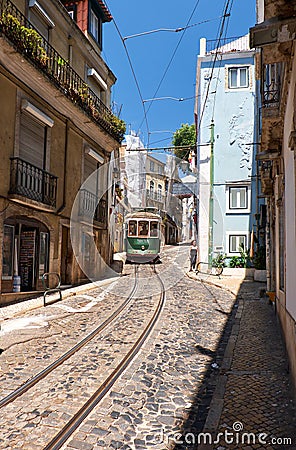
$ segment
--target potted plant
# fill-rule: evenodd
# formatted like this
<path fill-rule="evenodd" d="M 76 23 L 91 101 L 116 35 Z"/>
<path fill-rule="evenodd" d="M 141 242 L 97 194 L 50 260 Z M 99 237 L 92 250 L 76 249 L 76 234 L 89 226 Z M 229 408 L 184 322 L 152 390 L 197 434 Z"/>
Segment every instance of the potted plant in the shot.
<path fill-rule="evenodd" d="M 266 282 L 266 248 L 265 246 L 261 246 L 259 245 L 253 259 L 253 264 L 255 269 L 254 272 L 254 281 Z"/>

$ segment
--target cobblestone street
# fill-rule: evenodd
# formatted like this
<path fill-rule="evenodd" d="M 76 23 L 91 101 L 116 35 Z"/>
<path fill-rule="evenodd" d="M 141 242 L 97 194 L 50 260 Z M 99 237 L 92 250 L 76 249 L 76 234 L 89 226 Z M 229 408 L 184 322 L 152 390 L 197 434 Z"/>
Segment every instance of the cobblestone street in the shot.
<path fill-rule="evenodd" d="M 154 448 L 158 450 L 200 448 L 223 449 L 295 449 L 295 415 L 285 353 L 273 308 L 262 293 L 263 283 L 236 280 L 221 276 L 202 278 L 188 272 L 188 246 L 167 248 L 161 264 L 156 266 L 166 286 L 165 306 L 155 328 L 139 354 L 96 407 L 64 445 L 64 449 L 140 449 Z M 157 289 L 154 276 L 140 268 L 140 284 L 135 305 L 131 305 L 114 328 L 111 323 L 102 336 L 57 368 L 40 383 L 9 405 L 2 407 L 0 413 L 2 427 L 0 449 L 44 449 L 54 434 L 87 399 L 112 368 L 123 350 L 122 344 L 141 329 L 141 316 L 149 316 L 148 307 Z M 6 307 L 1 309 L 1 398 L 43 369 L 110 314 L 116 306 L 121 296 L 125 296 L 132 287 L 132 266 L 125 266 L 126 276 L 91 290 L 71 296 L 44 308 L 36 300 L 25 308 Z M 253 433 L 256 438 L 250 442 L 240 442 L 242 432 Z M 230 436 L 235 432 L 236 442 L 230 442 Z M 25 319 L 33 328 L 18 321 Z M 283 444 L 282 438 L 291 438 Z M 271 443 L 272 437 L 278 440 Z"/>

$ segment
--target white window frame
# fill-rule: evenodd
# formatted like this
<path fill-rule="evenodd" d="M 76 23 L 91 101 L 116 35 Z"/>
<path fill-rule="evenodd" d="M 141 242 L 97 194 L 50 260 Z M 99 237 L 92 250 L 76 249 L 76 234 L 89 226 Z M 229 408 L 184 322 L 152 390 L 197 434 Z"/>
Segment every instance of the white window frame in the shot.
<path fill-rule="evenodd" d="M 90 34 L 97 43 L 101 49 L 102 41 L 102 35 L 101 37 L 102 29 L 102 24 L 101 19 L 96 12 L 96 10 L 91 6 L 90 5 L 89 17 L 89 21 L 88 30 Z"/>
<path fill-rule="evenodd" d="M 244 236 L 245 238 L 245 244 L 244 249 L 247 250 L 249 246 L 249 232 L 247 231 L 230 231 L 226 233 L 226 251 L 227 255 L 231 256 L 235 256 L 240 254 L 238 248 L 239 247 L 238 240 L 239 237 Z M 230 239 L 233 237 L 237 237 L 237 245 L 236 250 L 238 251 L 231 251 Z"/>
<path fill-rule="evenodd" d="M 246 65 L 241 67 L 230 67 L 228 70 L 228 88 L 231 89 L 235 89 L 248 88 L 249 86 L 249 69 Z M 235 85 L 231 85 L 232 78 L 231 76 L 231 72 L 233 72 L 236 71 L 237 75 L 237 84 Z M 242 82 L 242 71 L 245 75 L 246 82 L 244 85 Z"/>
<path fill-rule="evenodd" d="M 250 213 L 251 211 L 251 185 L 243 182 L 242 183 L 236 184 L 227 184 L 226 187 L 226 213 L 231 214 L 241 214 Z M 239 206 L 235 208 L 231 206 L 231 191 L 232 189 L 236 189 L 245 190 L 246 192 L 246 207 L 243 207 Z M 238 196 L 240 196 L 238 192 Z"/>
<path fill-rule="evenodd" d="M 247 64 L 233 64 L 235 65 L 228 64 L 230 65 L 225 65 L 225 90 L 229 92 L 245 90 L 251 90 L 253 84 L 252 79 L 252 69 L 251 71 L 252 66 Z M 235 69 L 238 73 L 238 81 L 237 86 L 231 86 L 231 77 L 230 72 Z M 244 69 L 246 69 L 247 79 L 247 84 L 245 85 L 241 85 L 240 82 L 241 77 L 240 75 L 240 71 Z"/>

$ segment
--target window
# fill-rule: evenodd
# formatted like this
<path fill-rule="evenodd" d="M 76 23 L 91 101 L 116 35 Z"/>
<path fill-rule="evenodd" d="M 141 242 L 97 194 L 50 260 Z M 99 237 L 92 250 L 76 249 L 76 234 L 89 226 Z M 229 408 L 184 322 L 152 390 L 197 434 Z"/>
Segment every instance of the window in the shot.
<path fill-rule="evenodd" d="M 149 226 L 149 222 L 147 221 L 139 221 L 138 225 L 139 229 L 139 236 L 148 236 Z"/>
<path fill-rule="evenodd" d="M 13 260 L 14 238 L 14 226 L 6 225 L 4 225 L 3 245 L 2 270 L 2 278 L 4 279 L 11 278 L 13 274 Z"/>
<path fill-rule="evenodd" d="M 158 237 L 158 222 L 151 221 L 150 224 L 150 236 L 154 237 Z"/>
<path fill-rule="evenodd" d="M 102 40 L 102 21 L 99 13 L 96 9 L 94 5 L 93 6 L 91 1 L 91 4 L 89 12 L 89 23 L 88 30 L 89 32 L 99 45 L 101 48 Z"/>
<path fill-rule="evenodd" d="M 128 231 L 128 236 L 136 236 L 137 234 L 137 222 L 133 220 L 131 220 L 130 222 L 129 220 Z"/>
<path fill-rule="evenodd" d="M 68 5 L 70 6 L 66 6 L 66 10 L 67 8 L 68 13 L 72 20 L 76 21 L 77 19 L 77 6 L 75 5 Z"/>
<path fill-rule="evenodd" d="M 50 170 L 47 166 L 49 162 L 49 155 L 50 131 L 54 124 L 54 121 L 46 114 L 34 105 L 25 99 L 23 99 L 21 108 L 20 125 L 19 148 L 19 156 L 27 162 L 43 170 Z"/>
<path fill-rule="evenodd" d="M 239 253 L 240 247 L 242 245 L 245 250 L 247 247 L 247 235 L 241 234 L 230 234 L 229 237 L 229 253 Z"/>
<path fill-rule="evenodd" d="M 247 67 L 232 67 L 234 68 L 229 68 L 228 73 L 228 88 L 231 89 L 245 88 L 249 87 L 249 68 Z"/>
<path fill-rule="evenodd" d="M 247 209 L 248 207 L 248 198 L 247 194 L 248 192 L 248 188 L 246 187 L 230 187 L 229 190 L 229 208 L 232 209 Z"/>
<path fill-rule="evenodd" d="M 150 197 L 152 198 L 154 195 L 154 182 L 152 181 L 150 181 Z"/>
<path fill-rule="evenodd" d="M 154 161 L 150 161 L 150 171 L 153 172 L 154 172 Z"/>
<path fill-rule="evenodd" d="M 44 169 L 45 162 L 44 159 L 44 155 L 47 136 L 47 128 L 41 123 L 29 114 L 24 112 L 21 114 L 20 135 L 20 149 L 19 154 L 22 159 L 31 164 L 41 169 Z"/>
<path fill-rule="evenodd" d="M 40 4 L 35 0 L 29 0 L 29 19 L 31 23 L 35 26 L 38 31 L 44 38 L 48 40 L 49 36 L 49 29 L 50 29 L 54 28 L 55 24 L 54 23 L 51 19 L 50 17 Z"/>
<path fill-rule="evenodd" d="M 249 182 L 242 180 L 241 182 L 231 183 L 232 182 L 226 183 L 226 197 L 225 195 L 226 203 L 226 214 L 246 214 L 251 212 L 251 186 Z"/>
<path fill-rule="evenodd" d="M 162 201 L 162 187 L 159 183 L 158 188 L 157 195 L 157 199 L 158 201 Z"/>

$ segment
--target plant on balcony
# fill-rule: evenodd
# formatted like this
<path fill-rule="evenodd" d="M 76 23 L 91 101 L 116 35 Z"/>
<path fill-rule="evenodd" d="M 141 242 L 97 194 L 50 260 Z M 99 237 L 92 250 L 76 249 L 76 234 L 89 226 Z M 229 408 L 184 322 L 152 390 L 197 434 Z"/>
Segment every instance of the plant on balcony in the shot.
<path fill-rule="evenodd" d="M 108 115 L 108 120 L 107 120 L 111 125 L 112 127 L 120 137 L 121 139 L 122 140 L 126 131 L 126 125 L 124 121 L 116 116 L 112 114 Z"/>
<path fill-rule="evenodd" d="M 46 64 L 48 59 L 46 51 L 42 45 L 43 40 L 40 34 L 34 29 L 23 26 L 19 20 L 14 16 L 4 11 L 1 16 L 0 21 L 1 28 L 5 28 L 7 34 L 18 47 L 20 49 L 30 56 L 34 56 L 37 61 L 42 64 Z"/>

